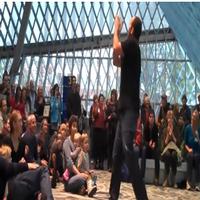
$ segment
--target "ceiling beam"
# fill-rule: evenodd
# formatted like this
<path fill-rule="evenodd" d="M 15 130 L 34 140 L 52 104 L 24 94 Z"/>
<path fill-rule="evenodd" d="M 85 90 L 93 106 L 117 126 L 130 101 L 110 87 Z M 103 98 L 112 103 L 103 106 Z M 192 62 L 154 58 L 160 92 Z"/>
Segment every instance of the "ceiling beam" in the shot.
<path fill-rule="evenodd" d="M 37 55 L 61 52 L 73 51 L 82 50 L 96 49 L 98 48 L 111 47 L 112 45 L 112 41 L 113 35 L 111 34 L 112 35 L 108 35 L 89 37 L 74 39 L 67 39 L 56 41 L 43 42 L 27 44 L 24 44 L 23 52 L 23 56 Z M 175 37 L 173 33 L 170 28 L 163 28 L 165 29 L 160 29 L 147 31 L 143 31 L 141 36 L 140 39 L 140 43 L 155 43 L 162 42 L 175 41 Z M 12 57 L 14 56 L 14 52 L 16 48 L 15 46 L 9 46 L 7 47 L 0 47 L 0 58 L 5 58 Z M 122 40 L 126 39 L 127 35 L 128 34 L 121 34 L 121 40 Z"/>
<path fill-rule="evenodd" d="M 22 19 L 19 34 L 16 46 L 13 50 L 13 62 L 11 67 L 10 72 L 11 79 L 17 74 L 19 69 L 21 56 L 23 52 L 24 42 L 26 31 L 29 19 L 30 11 L 31 11 L 32 3 L 30 2 L 26 2 L 24 8 L 23 16 Z M 1 56 L 1 52 L 0 54 Z"/>

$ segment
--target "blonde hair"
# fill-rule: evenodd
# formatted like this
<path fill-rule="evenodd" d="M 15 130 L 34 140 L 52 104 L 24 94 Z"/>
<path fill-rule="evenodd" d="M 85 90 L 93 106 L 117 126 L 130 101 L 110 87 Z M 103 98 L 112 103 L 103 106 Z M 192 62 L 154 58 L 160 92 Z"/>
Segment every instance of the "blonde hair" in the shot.
<path fill-rule="evenodd" d="M 74 140 L 80 140 L 81 138 L 81 134 L 78 132 L 77 131 L 74 135 Z"/>
<path fill-rule="evenodd" d="M 0 156 L 7 160 L 9 160 L 11 157 L 11 151 L 12 151 L 10 147 L 6 145 L 2 145 L 0 148 Z"/>
<path fill-rule="evenodd" d="M 89 140 L 89 138 L 87 133 L 83 133 L 81 136 L 81 146 L 83 146 L 83 144 L 86 139 Z"/>

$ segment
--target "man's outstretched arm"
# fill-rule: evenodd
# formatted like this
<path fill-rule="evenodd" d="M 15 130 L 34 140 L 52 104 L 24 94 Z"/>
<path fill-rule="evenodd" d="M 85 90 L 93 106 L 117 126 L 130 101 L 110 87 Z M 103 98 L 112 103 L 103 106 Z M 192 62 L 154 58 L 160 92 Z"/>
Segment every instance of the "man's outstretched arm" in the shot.
<path fill-rule="evenodd" d="M 118 66 L 116 67 L 121 67 L 121 58 L 123 55 L 123 51 L 121 45 L 121 44 L 119 36 L 121 31 L 122 25 L 121 21 L 119 17 L 120 16 L 117 16 L 115 17 L 114 28 L 113 45 L 113 65 Z"/>

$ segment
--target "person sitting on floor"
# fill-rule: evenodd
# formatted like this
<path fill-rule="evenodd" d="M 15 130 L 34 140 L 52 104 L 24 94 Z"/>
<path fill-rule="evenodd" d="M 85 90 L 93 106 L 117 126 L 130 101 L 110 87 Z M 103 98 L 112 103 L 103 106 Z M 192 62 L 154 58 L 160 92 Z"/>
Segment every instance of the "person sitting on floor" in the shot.
<path fill-rule="evenodd" d="M 82 134 L 81 137 L 81 151 L 78 156 L 77 163 L 77 169 L 82 173 L 84 173 L 88 175 L 87 182 L 87 188 L 88 196 L 91 197 L 95 194 L 97 190 L 96 183 L 97 176 L 95 175 L 93 170 L 90 170 L 89 163 L 89 153 L 88 155 L 89 149 L 89 142 L 88 135 L 86 134 Z"/>

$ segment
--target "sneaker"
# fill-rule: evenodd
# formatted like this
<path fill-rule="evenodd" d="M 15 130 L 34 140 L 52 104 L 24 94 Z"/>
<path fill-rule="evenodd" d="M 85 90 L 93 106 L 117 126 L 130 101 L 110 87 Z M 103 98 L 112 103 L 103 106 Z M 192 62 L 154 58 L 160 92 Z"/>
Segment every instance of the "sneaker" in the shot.
<path fill-rule="evenodd" d="M 196 191 L 200 191 L 200 184 L 198 184 L 195 188 Z"/>
<path fill-rule="evenodd" d="M 97 191 L 97 187 L 96 186 L 92 186 L 88 192 L 88 197 L 93 197 L 93 196 L 96 192 Z"/>
<path fill-rule="evenodd" d="M 187 181 L 186 185 L 186 189 L 192 191 L 193 189 L 190 183 Z"/>

